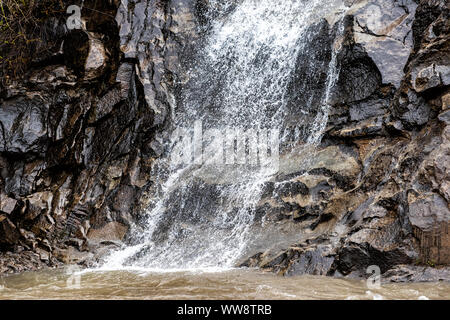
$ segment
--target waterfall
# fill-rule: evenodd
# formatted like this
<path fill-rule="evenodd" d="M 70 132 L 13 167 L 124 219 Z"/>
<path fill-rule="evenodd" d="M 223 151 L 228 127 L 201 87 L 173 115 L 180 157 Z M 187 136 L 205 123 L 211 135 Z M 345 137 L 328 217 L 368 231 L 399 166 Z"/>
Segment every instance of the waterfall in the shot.
<path fill-rule="evenodd" d="M 230 11 L 230 1 L 212 0 L 208 6 L 228 13 L 211 15 L 206 35 L 187 68 L 187 82 L 183 84 L 175 106 L 171 113 L 171 140 L 167 142 L 168 152 L 153 164 L 154 191 L 140 229 L 133 230 L 132 245 L 112 253 L 102 268 L 139 268 L 169 270 L 204 268 L 231 268 L 246 252 L 249 243 L 258 241 L 258 235 L 251 230 L 255 223 L 256 207 L 262 196 L 267 182 L 276 179 L 282 158 L 291 152 L 307 152 L 320 141 L 328 118 L 328 97 L 338 74 L 336 67 L 336 51 L 330 48 L 332 56 L 324 60 L 326 71 L 325 84 L 313 92 L 304 87 L 303 92 L 292 84 L 299 65 L 304 64 L 309 71 L 310 60 L 299 61 L 299 56 L 308 57 L 315 34 L 320 31 L 313 27 L 325 17 L 339 11 L 342 2 L 334 0 L 332 4 L 321 0 L 242 0 Z M 283 129 L 290 126 L 294 122 L 297 126 L 293 145 Z"/>

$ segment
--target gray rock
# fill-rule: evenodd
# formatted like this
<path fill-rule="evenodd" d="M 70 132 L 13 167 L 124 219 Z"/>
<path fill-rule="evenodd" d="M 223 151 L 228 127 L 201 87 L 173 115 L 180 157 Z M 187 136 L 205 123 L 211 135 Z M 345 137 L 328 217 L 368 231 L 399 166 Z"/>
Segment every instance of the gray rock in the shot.
<path fill-rule="evenodd" d="M 398 88 L 403 77 L 403 69 L 409 57 L 413 44 L 411 30 L 417 6 L 416 2 L 412 0 L 406 0 L 401 2 L 385 0 L 370 0 L 368 1 L 359 1 L 350 9 L 349 13 L 354 15 L 355 42 L 363 46 L 369 57 L 373 60 L 381 74 L 383 83 L 390 83 L 394 85 Z"/>
<path fill-rule="evenodd" d="M 448 207 L 447 203 L 443 198 L 436 194 L 433 194 L 422 199 L 419 199 L 409 204 L 409 209 L 408 216 L 410 221 L 412 225 L 424 231 L 429 231 L 439 227 L 443 223 L 450 221 L 450 211 Z"/>
<path fill-rule="evenodd" d="M 16 227 L 6 216 L 2 215 L 0 215 L 0 245 L 7 245 L 11 246 L 16 245 L 20 237 L 20 234 Z"/>
<path fill-rule="evenodd" d="M 434 88 L 450 84 L 450 67 L 441 65 L 432 64 L 430 66 L 419 69 L 414 69 L 412 72 L 412 76 L 413 86 L 416 92 L 422 92 Z"/>

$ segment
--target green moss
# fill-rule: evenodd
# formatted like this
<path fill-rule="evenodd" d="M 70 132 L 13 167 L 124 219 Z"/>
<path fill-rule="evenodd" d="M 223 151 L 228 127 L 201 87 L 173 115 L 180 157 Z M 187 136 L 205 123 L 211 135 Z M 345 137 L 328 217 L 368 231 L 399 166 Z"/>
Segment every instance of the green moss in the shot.
<path fill-rule="evenodd" d="M 434 268 L 436 265 L 436 263 L 432 260 L 428 260 L 427 263 L 427 265 Z"/>

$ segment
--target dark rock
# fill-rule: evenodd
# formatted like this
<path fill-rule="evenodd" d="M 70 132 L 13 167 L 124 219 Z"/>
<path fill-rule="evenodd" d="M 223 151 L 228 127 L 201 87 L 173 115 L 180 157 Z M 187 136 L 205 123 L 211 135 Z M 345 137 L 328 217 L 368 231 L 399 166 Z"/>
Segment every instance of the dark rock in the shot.
<path fill-rule="evenodd" d="M 341 103 L 348 103 L 362 100 L 367 98 L 373 94 L 381 85 L 381 75 L 377 67 L 361 45 L 354 42 L 352 33 L 347 33 L 342 48 L 337 55 L 337 68 L 340 70 L 336 84 L 332 89 L 328 103 L 334 105 Z M 347 16 L 345 23 L 347 25 L 353 23 L 351 16 Z"/>
<path fill-rule="evenodd" d="M 0 111 L 0 126 L 3 130 L 0 130 L 0 152 L 23 153 L 45 153 L 48 136 L 46 121 L 46 117 L 48 110 L 48 105 L 39 98 L 35 97 L 31 99 L 19 98 L 3 102 Z"/>
<path fill-rule="evenodd" d="M 432 65 L 417 71 L 413 71 L 413 86 L 416 92 L 422 92 L 434 88 L 450 84 L 450 67 L 432 64 Z"/>
<path fill-rule="evenodd" d="M 121 241 L 124 239 L 125 235 L 128 230 L 128 227 L 120 223 L 116 222 L 108 222 L 104 227 L 97 229 L 90 229 L 87 235 L 87 238 L 92 241 L 110 241 L 116 240 Z"/>
<path fill-rule="evenodd" d="M 275 188 L 274 192 L 278 195 L 284 197 L 293 197 L 299 195 L 308 195 L 309 193 L 308 187 L 303 183 L 299 181 L 295 181 L 297 182 L 290 182 L 282 183 Z"/>
<path fill-rule="evenodd" d="M 327 252 L 326 248 L 318 247 L 318 248 L 310 250 L 300 253 L 300 256 L 294 260 L 287 270 L 286 273 L 287 276 L 291 276 L 307 274 L 316 275 L 327 275 L 329 272 L 334 261 L 334 257 Z"/>

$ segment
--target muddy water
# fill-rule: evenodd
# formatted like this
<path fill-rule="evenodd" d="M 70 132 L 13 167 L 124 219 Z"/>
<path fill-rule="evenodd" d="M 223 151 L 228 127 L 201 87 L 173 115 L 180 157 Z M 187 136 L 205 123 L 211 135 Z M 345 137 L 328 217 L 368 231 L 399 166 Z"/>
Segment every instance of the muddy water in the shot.
<path fill-rule="evenodd" d="M 450 283 L 387 284 L 378 289 L 369 289 L 364 281 L 353 281 L 323 277 L 303 276 L 287 278 L 254 270 L 235 270 L 217 271 L 213 270 L 166 272 L 136 270 L 132 271 L 110 271 L 82 272 L 75 275 L 69 275 L 63 270 L 55 271 L 31 272 L 18 275 L 2 276 L 0 280 L 0 299 L 263 299 L 371 299 L 412 299 L 416 300 L 437 299 L 450 299 Z"/>

